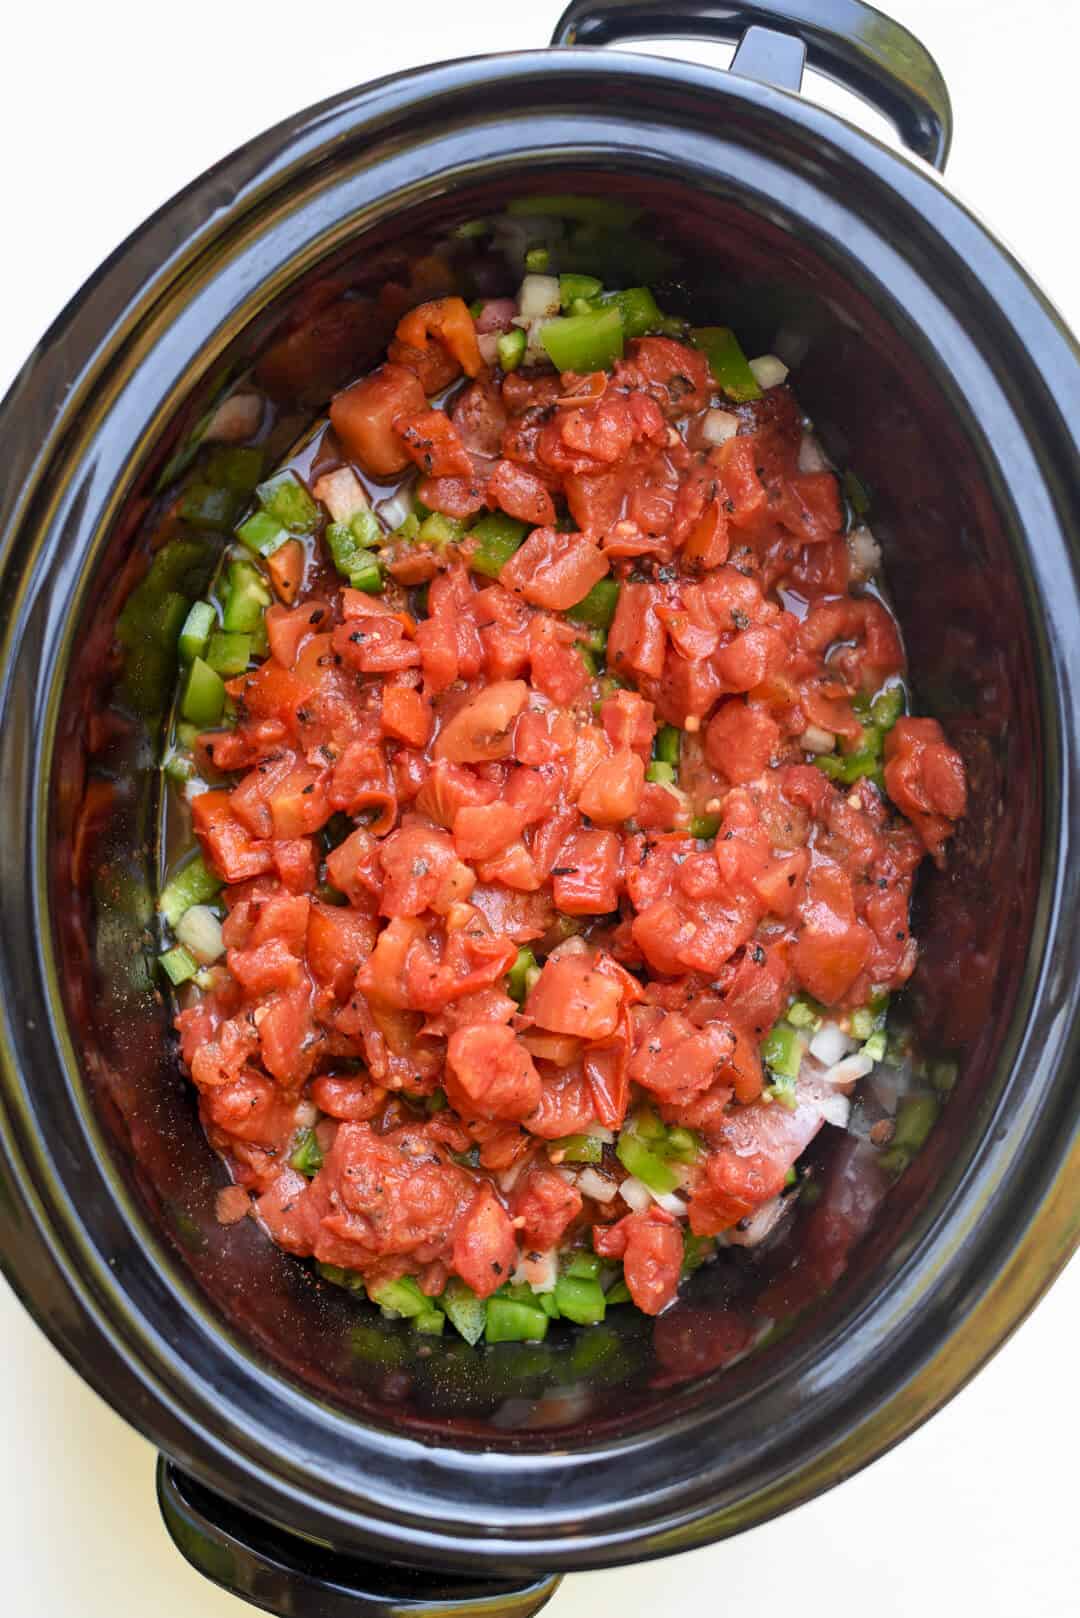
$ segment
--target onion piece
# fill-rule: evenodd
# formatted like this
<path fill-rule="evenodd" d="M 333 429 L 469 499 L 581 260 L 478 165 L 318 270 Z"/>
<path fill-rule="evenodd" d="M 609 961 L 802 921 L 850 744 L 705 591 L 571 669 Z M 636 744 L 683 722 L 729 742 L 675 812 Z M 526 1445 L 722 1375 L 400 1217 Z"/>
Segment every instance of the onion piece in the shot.
<path fill-rule="evenodd" d="M 711 445 L 721 445 L 737 434 L 740 423 L 737 415 L 721 409 L 709 409 L 701 422 L 701 436 Z"/>
<path fill-rule="evenodd" d="M 179 919 L 175 928 L 177 939 L 200 964 L 208 965 L 219 959 L 224 952 L 221 922 L 207 905 L 193 905 Z"/>
<path fill-rule="evenodd" d="M 627 1176 L 621 1183 L 619 1187 L 620 1194 L 634 1212 L 645 1212 L 652 1203 L 652 1195 L 642 1181 L 633 1176 Z"/>
<path fill-rule="evenodd" d="M 835 1088 L 840 1088 L 853 1085 L 871 1072 L 874 1065 L 873 1059 L 860 1050 L 832 1064 L 822 1076 L 822 1082 Z"/>
<path fill-rule="evenodd" d="M 831 470 L 831 466 L 819 441 L 813 433 L 806 431 L 801 438 L 798 459 L 798 472 L 805 474 Z"/>
<path fill-rule="evenodd" d="M 851 530 L 847 537 L 849 551 L 854 571 L 862 578 L 868 578 L 880 570 L 882 559 L 881 550 L 870 528 L 863 523 Z"/>
<path fill-rule="evenodd" d="M 367 510 L 370 504 L 366 491 L 354 471 L 349 467 L 342 467 L 320 477 L 311 488 L 315 498 L 325 504 L 333 521 L 339 523 L 347 524 L 358 511 Z"/>
<path fill-rule="evenodd" d="M 558 315 L 561 305 L 561 295 L 559 279 L 554 276 L 527 273 L 518 292 L 518 310 L 521 318 L 530 322 Z"/>
<path fill-rule="evenodd" d="M 261 424 L 264 410 L 264 401 L 262 395 L 252 392 L 239 392 L 227 398 L 217 407 L 202 436 L 202 442 L 237 443 L 249 438 L 257 432 Z"/>
<path fill-rule="evenodd" d="M 297 1103 L 294 1114 L 295 1123 L 297 1128 L 311 1128 L 318 1122 L 319 1112 L 314 1103 L 308 1100 L 303 1100 Z"/>
<path fill-rule="evenodd" d="M 765 391 L 783 383 L 788 375 L 788 368 L 779 357 L 773 354 L 766 354 L 749 360 L 749 366 L 759 386 Z"/>
<path fill-rule="evenodd" d="M 835 1093 L 822 1101 L 821 1110 L 822 1118 L 826 1123 L 842 1129 L 847 1127 L 851 1112 L 851 1103 L 847 1096 L 839 1093 Z"/>
<path fill-rule="evenodd" d="M 751 1247 L 760 1245 L 775 1229 L 793 1204 L 795 1199 L 776 1196 L 756 1209 L 741 1229 L 738 1225 L 726 1231 L 728 1245 Z"/>
<path fill-rule="evenodd" d="M 808 725 L 800 737 L 800 743 L 804 750 L 819 755 L 831 753 L 836 745 L 836 736 L 818 725 Z"/>
<path fill-rule="evenodd" d="M 606 1204 L 612 1201 L 618 1193 L 619 1188 L 616 1182 L 590 1165 L 582 1169 L 577 1178 L 578 1187 L 582 1194 L 601 1204 Z"/>
<path fill-rule="evenodd" d="M 498 357 L 498 349 L 499 333 L 477 333 L 477 344 L 482 358 L 487 365 L 494 366 Z"/>
<path fill-rule="evenodd" d="M 830 1068 L 855 1048 L 855 1041 L 851 1040 L 836 1023 L 826 1021 L 815 1034 L 809 1045 L 810 1054 L 826 1068 Z"/>
<path fill-rule="evenodd" d="M 375 508 L 378 516 L 390 531 L 397 529 L 404 523 L 412 512 L 413 506 L 411 489 L 407 487 L 398 490 L 395 494 L 380 502 Z"/>

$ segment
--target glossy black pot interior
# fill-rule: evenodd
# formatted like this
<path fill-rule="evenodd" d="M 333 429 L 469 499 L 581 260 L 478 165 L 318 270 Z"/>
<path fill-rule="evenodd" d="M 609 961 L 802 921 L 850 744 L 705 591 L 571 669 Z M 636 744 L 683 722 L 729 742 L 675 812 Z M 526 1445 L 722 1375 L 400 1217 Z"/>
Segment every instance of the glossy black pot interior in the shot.
<path fill-rule="evenodd" d="M 0 1210 L 5 1268 L 27 1303 L 82 1374 L 196 1478 L 265 1517 L 340 1547 L 451 1569 L 523 1572 L 659 1554 L 740 1529 L 836 1480 L 902 1435 L 981 1363 L 1062 1262 L 1076 1229 L 1072 1204 L 1024 1248 L 1031 1225 L 1060 1190 L 1075 1132 L 1076 873 L 1062 857 L 1076 813 L 1076 683 L 1080 653 L 1075 561 L 1080 370 L 1070 340 L 1015 264 L 929 175 L 792 95 L 728 75 L 585 50 L 451 64 L 373 86 L 305 114 L 227 160 L 129 241 L 48 335 L 2 409 L 5 631 L 0 762 L 11 818 L 1 850 L 5 1172 Z M 349 295 L 373 296 L 452 227 L 530 193 L 589 194 L 634 205 L 642 253 L 661 251 L 671 304 L 736 326 L 751 350 L 770 347 L 779 324 L 806 339 L 793 382 L 829 447 L 875 488 L 875 525 L 907 640 L 920 711 L 936 713 L 967 760 L 974 802 L 945 873 L 923 881 L 918 925 L 926 947 L 907 1005 L 928 1048 L 958 1058 L 962 1076 L 940 1124 L 825 1297 L 789 1317 L 758 1352 L 723 1369 L 717 1326 L 724 1306 L 750 1307 L 762 1278 L 737 1263 L 702 1271 L 675 1313 L 653 1324 L 631 1311 L 595 1333 L 480 1351 L 443 1339 L 421 1349 L 268 1244 L 251 1222 L 222 1228 L 213 1213 L 221 1172 L 204 1142 L 152 977 L 157 783 L 153 734 L 112 710 L 115 618 L 146 567 L 155 479 L 228 367 L 263 361 L 331 275 Z M 342 321 L 304 404 L 316 411 L 334 387 L 373 360 L 362 323 Z"/>

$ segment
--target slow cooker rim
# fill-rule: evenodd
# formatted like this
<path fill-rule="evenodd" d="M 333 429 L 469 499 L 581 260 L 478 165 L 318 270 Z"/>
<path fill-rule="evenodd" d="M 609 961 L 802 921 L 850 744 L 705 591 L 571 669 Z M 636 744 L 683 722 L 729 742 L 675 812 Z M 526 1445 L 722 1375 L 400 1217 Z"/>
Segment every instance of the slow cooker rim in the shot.
<path fill-rule="evenodd" d="M 673 76 L 668 64 L 650 63 L 642 66 L 639 58 L 628 59 L 615 66 L 613 59 L 601 52 L 582 52 L 560 60 L 559 71 L 564 74 L 572 61 L 575 72 L 595 71 L 601 65 L 606 76 L 615 71 L 648 80 L 669 82 L 672 77 L 677 79 L 681 88 L 686 88 L 687 78 L 695 80 L 694 87 L 707 92 L 711 98 L 720 93 L 733 93 L 761 105 L 769 105 L 776 97 L 782 97 L 781 112 L 791 117 L 795 108 L 801 116 L 796 120 L 803 123 L 809 111 L 816 116 L 808 120 L 812 127 L 816 120 L 818 138 L 823 138 L 822 130 L 826 127 L 835 131 L 836 126 L 847 131 L 850 148 L 843 154 L 850 159 L 858 147 L 865 143 L 876 150 L 876 169 L 885 170 L 893 163 L 919 177 L 923 184 L 930 184 L 929 178 L 900 158 L 880 147 L 830 115 L 821 113 L 819 109 L 810 109 L 796 98 L 781 92 L 765 90 L 758 86 L 742 82 L 737 85 L 732 81 L 718 80 L 716 75 L 707 75 L 707 70 L 695 70 L 690 74 L 683 70 Z M 179 210 L 180 204 L 211 189 L 210 181 L 224 177 L 230 166 L 252 152 L 249 146 L 228 159 L 182 194 L 174 203 L 169 204 L 121 248 L 95 280 L 94 286 L 105 277 L 111 266 L 124 259 L 157 222 L 166 220 Z M 364 102 L 383 89 L 382 84 L 344 96 L 291 120 L 255 143 L 285 141 L 287 131 L 294 129 L 302 131 L 318 124 L 329 108 L 341 112 L 347 107 L 355 109 L 357 113 Z M 408 76 L 416 92 L 415 100 L 418 104 L 425 99 L 423 89 L 426 81 L 437 81 L 440 75 L 456 74 L 458 83 L 464 82 L 467 70 L 476 70 L 478 63 L 471 61 L 445 67 L 419 70 L 414 74 Z M 523 57 L 481 59 L 488 77 L 496 77 L 500 71 L 511 72 L 526 63 L 532 68 L 538 65 L 546 70 L 550 64 L 550 53 L 528 53 Z M 532 1566 L 559 1563 L 570 1565 L 571 1559 L 566 1553 L 566 1546 L 559 1542 L 535 1547 L 530 1543 L 524 1555 L 519 1557 L 519 1564 Z M 89 294 L 89 288 L 84 290 L 50 333 L 45 344 L 56 343 L 65 323 L 73 314 L 76 308 Z M 1059 1205 L 1064 1194 L 1062 1185 L 1066 1164 L 1058 1178 L 1052 1204 L 1058 1211 L 1049 1232 L 1060 1228 L 1061 1210 Z M 574 1559 L 575 1566 L 585 1560 L 597 1560 L 600 1547 L 583 1545 Z M 703 1518 L 699 1524 L 701 1531 L 698 1537 L 712 1537 L 716 1532 L 725 1531 L 723 1525 L 709 1524 Z M 499 1545 L 485 1548 L 484 1554 L 491 1554 L 501 1561 L 505 1560 L 507 1545 L 503 1540 Z M 0 428 L 5 423 L 14 404 L 15 391 L 0 409 Z M 432 1547 L 430 1559 L 445 1565 L 449 1559 L 445 1548 Z M 624 1536 L 604 1538 L 604 1546 L 616 1556 Z M 172 1452 L 186 1462 L 185 1445 L 177 1446 L 173 1443 L 169 1445 Z M 406 1534 L 405 1544 L 411 1553 L 420 1550 L 410 1534 Z M 1006 257 L 988 235 L 985 242 L 1002 260 Z M 673 1548 L 654 1539 L 652 1554 L 658 1554 L 664 1549 Z M 898 1424 L 901 1430 L 912 1424 L 915 1418 L 909 1415 Z M 12 1261 L 9 1252 L 8 1259 L 16 1273 L 16 1284 L 22 1274 L 19 1266 Z M 969 1375 L 974 1366 L 970 1353 L 967 1357 L 967 1369 L 960 1374 Z M 1044 1223 L 1043 1216 L 1051 1206 L 1051 1201 L 1046 1201 L 1039 1219 L 1040 1226 Z M 480 1547 L 474 1543 L 469 1552 L 470 1559 L 474 1558 Z M 1009 1295 L 1015 1308 L 1016 1298 L 1016 1283 Z M 872 1447 L 876 1454 L 884 1445 L 876 1441 Z M 196 1458 L 192 1458 L 192 1469 L 198 1472 L 199 1466 Z M 778 1509 L 794 1500 L 784 1499 L 774 1509 Z M 632 1527 L 627 1533 L 636 1535 L 641 1529 Z M 940 198 L 945 195 L 934 185 L 935 194 Z M 752 1520 L 763 1520 L 756 1510 Z M 9 663 L 5 663 L 5 680 L 9 672 Z M 915 1410 L 915 1402 L 907 1401 L 911 1410 Z M 680 1538 L 679 1548 L 689 1541 Z M 960 1362 L 953 1356 L 954 1369 Z M 390 82 L 400 87 L 401 81 L 395 80 Z M 637 64 L 631 69 L 629 65 L 630 60 Z M 1054 1255 L 1063 1260 L 1063 1252 Z M 880 181 L 882 176 L 879 171 L 875 177 Z M 379 1527 L 385 1531 L 386 1524 L 382 1523 Z M 127 1416 L 131 1419 L 131 1411 L 126 1411 Z M 223 222 L 219 220 L 219 228 L 223 228 Z M 997 1330 L 1002 1328 L 998 1319 Z M 737 1525 L 746 1526 L 745 1520 Z M 10 1139 L 4 1143 L 11 1147 Z M 844 1471 L 854 1469 L 848 1465 Z M 53 434 L 59 434 L 59 427 Z"/>

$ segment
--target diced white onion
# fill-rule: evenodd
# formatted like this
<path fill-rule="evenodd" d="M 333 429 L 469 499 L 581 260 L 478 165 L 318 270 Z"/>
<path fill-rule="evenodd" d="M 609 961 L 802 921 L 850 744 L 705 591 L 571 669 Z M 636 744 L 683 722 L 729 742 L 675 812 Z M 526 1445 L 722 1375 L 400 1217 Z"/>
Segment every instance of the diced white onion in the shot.
<path fill-rule="evenodd" d="M 647 1187 L 640 1180 L 633 1176 L 629 1176 L 621 1182 L 619 1189 L 623 1198 L 635 1212 L 645 1212 L 652 1203 L 652 1196 Z"/>
<path fill-rule="evenodd" d="M 529 1285 L 535 1293 L 554 1292 L 558 1276 L 558 1261 L 556 1252 L 551 1250 L 534 1257 L 527 1253 L 523 1253 L 512 1276 L 513 1285 Z"/>
<path fill-rule="evenodd" d="M 848 534 L 849 551 L 854 568 L 863 577 L 870 577 L 880 569 L 882 558 L 880 548 L 869 527 L 861 523 Z"/>
<path fill-rule="evenodd" d="M 773 354 L 766 354 L 749 360 L 749 365 L 757 383 L 764 391 L 783 383 L 787 378 L 788 368 L 779 357 Z"/>
<path fill-rule="evenodd" d="M 646 1186 L 652 1200 L 667 1212 L 678 1218 L 684 1218 L 687 1213 L 687 1205 L 685 1201 L 673 1192 L 669 1193 L 659 1193 Z"/>
<path fill-rule="evenodd" d="M 178 921 L 175 928 L 177 939 L 199 963 L 208 965 L 219 959 L 224 952 L 221 923 L 210 908 L 205 905 L 194 905 L 188 909 Z"/>
<path fill-rule="evenodd" d="M 551 369 L 551 360 L 543 344 L 541 334 L 548 321 L 544 317 L 531 320 L 526 327 L 527 340 L 524 363 L 529 366 L 546 366 Z"/>
<path fill-rule="evenodd" d="M 569 1185 L 577 1185 L 578 1173 L 578 1169 L 564 1164 L 554 1166 L 554 1172 L 564 1179 Z"/>
<path fill-rule="evenodd" d="M 759 1207 L 743 1226 L 742 1222 L 727 1232 L 727 1245 L 751 1247 L 761 1244 L 776 1227 L 787 1211 L 788 1199 L 777 1196 Z"/>
<path fill-rule="evenodd" d="M 737 434 L 740 423 L 738 417 L 733 413 L 719 409 L 710 409 L 704 416 L 701 427 L 702 436 L 711 445 L 721 445 Z"/>
<path fill-rule="evenodd" d="M 835 735 L 816 725 L 808 725 L 802 734 L 800 739 L 803 749 L 814 754 L 828 754 L 834 750 L 836 743 Z"/>
<path fill-rule="evenodd" d="M 392 496 L 378 503 L 375 510 L 380 519 L 391 532 L 403 524 L 412 512 L 412 502 L 411 491 L 406 488 L 399 491 Z"/>
<path fill-rule="evenodd" d="M 798 463 L 799 472 L 805 474 L 830 470 L 830 464 L 817 438 L 811 432 L 804 432 L 800 444 Z"/>
<path fill-rule="evenodd" d="M 230 396 L 219 405 L 206 428 L 203 437 L 203 442 L 240 442 L 254 435 L 261 424 L 264 407 L 263 396 L 250 392 L 241 392 Z"/>
<path fill-rule="evenodd" d="M 310 1100 L 302 1100 L 297 1104 L 294 1115 L 295 1123 L 297 1128 L 312 1128 L 318 1120 L 319 1116 L 318 1108 Z"/>
<path fill-rule="evenodd" d="M 500 1173 L 496 1177 L 499 1188 L 505 1193 L 511 1192 L 526 1165 L 526 1159 L 512 1165 L 506 1170 Z"/>
<path fill-rule="evenodd" d="M 558 315 L 561 304 L 560 283 L 558 277 L 538 274 L 528 274 L 524 277 L 518 296 L 518 309 L 521 317 L 531 322 Z"/>
<path fill-rule="evenodd" d="M 583 1194 L 602 1204 L 610 1203 L 618 1193 L 618 1186 L 614 1180 L 601 1173 L 594 1166 L 587 1166 L 581 1170 L 577 1178 L 578 1187 Z"/>
<path fill-rule="evenodd" d="M 823 1099 L 821 1105 L 821 1113 L 825 1122 L 839 1128 L 846 1128 L 851 1114 L 851 1103 L 847 1096 L 840 1093 L 836 1093 Z"/>
<path fill-rule="evenodd" d="M 317 500 L 325 504 L 333 521 L 339 523 L 347 523 L 359 511 L 368 509 L 370 503 L 366 492 L 355 472 L 350 467 L 342 467 L 320 477 L 313 486 L 312 492 Z"/>
<path fill-rule="evenodd" d="M 486 365 L 494 366 L 498 357 L 498 333 L 480 333 L 477 337 L 477 344 L 482 357 Z"/>
<path fill-rule="evenodd" d="M 585 1132 L 589 1138 L 598 1140 L 606 1144 L 613 1144 L 616 1138 L 613 1131 L 594 1121 L 587 1126 Z"/>
<path fill-rule="evenodd" d="M 845 1057 L 829 1067 L 822 1077 L 825 1083 L 838 1089 L 853 1085 L 871 1072 L 874 1065 L 872 1058 L 859 1051 Z"/>
<path fill-rule="evenodd" d="M 830 1068 L 855 1048 L 855 1042 L 850 1039 L 836 1023 L 826 1021 L 814 1035 L 809 1046 L 810 1054 L 825 1067 Z"/>

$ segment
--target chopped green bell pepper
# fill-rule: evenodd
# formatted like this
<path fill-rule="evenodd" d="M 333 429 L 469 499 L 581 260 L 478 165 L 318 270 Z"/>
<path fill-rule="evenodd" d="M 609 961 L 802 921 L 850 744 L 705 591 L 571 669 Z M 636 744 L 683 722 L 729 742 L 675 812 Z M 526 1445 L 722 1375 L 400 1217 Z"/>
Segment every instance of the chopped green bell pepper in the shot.
<path fill-rule="evenodd" d="M 586 373 L 610 369 L 624 353 L 624 332 L 621 312 L 616 306 L 588 314 L 556 317 L 544 323 L 540 329 L 540 340 L 549 357 L 559 372 Z"/>
<path fill-rule="evenodd" d="M 297 1142 L 290 1158 L 290 1164 L 293 1169 L 309 1178 L 313 1177 L 323 1165 L 323 1154 L 313 1129 L 306 1129 L 298 1137 Z"/>
<path fill-rule="evenodd" d="M 653 753 L 656 760 L 675 766 L 679 764 L 682 732 L 674 725 L 666 724 L 660 728 L 655 737 L 653 747 Z"/>
<path fill-rule="evenodd" d="M 180 502 L 180 514 L 184 521 L 196 526 L 220 532 L 227 532 L 231 530 L 240 506 L 239 498 L 234 490 L 203 483 L 193 483 L 185 491 Z"/>
<path fill-rule="evenodd" d="M 568 1273 L 559 1277 L 555 1289 L 555 1302 L 562 1316 L 580 1325 L 592 1325 L 603 1321 L 606 1310 L 605 1296 L 598 1279 L 573 1276 Z"/>
<path fill-rule="evenodd" d="M 250 634 L 215 630 L 211 636 L 206 655 L 206 663 L 216 673 L 226 680 L 246 671 L 250 661 L 252 643 Z"/>
<path fill-rule="evenodd" d="M 903 686 L 896 684 L 878 693 L 870 706 L 870 717 L 880 733 L 886 733 L 893 727 L 903 712 L 905 703 Z"/>
<path fill-rule="evenodd" d="M 222 718 L 226 695 L 223 681 L 217 672 L 201 657 L 196 657 L 190 665 L 181 696 L 181 711 L 183 718 L 204 729 L 216 726 Z"/>
<path fill-rule="evenodd" d="M 845 494 L 857 516 L 864 517 L 869 513 L 871 506 L 871 497 L 866 487 L 854 471 L 849 468 L 844 475 L 843 481 Z"/>
<path fill-rule="evenodd" d="M 686 1229 L 683 1236 L 684 1252 L 681 1273 L 687 1275 L 697 1270 L 715 1250 L 715 1239 L 707 1236 L 698 1236 Z"/>
<path fill-rule="evenodd" d="M 872 1034 L 861 1047 L 861 1052 L 873 1061 L 878 1062 L 884 1060 L 887 1047 L 887 1037 L 884 1029 L 879 1029 Z"/>
<path fill-rule="evenodd" d="M 581 600 L 567 610 L 567 616 L 578 622 L 582 622 L 603 630 L 609 629 L 616 612 L 620 586 L 615 579 L 605 578 L 598 581 Z"/>
<path fill-rule="evenodd" d="M 176 923 L 192 905 L 208 903 L 222 887 L 222 880 L 207 867 L 201 854 L 197 854 L 168 880 L 158 900 L 158 909 L 170 927 L 175 927 Z"/>
<path fill-rule="evenodd" d="M 528 532 L 528 525 L 503 513 L 494 513 L 481 519 L 473 526 L 469 538 L 473 542 L 468 561 L 471 569 L 493 579 L 497 579 L 503 567 L 520 547 Z"/>
<path fill-rule="evenodd" d="M 487 1301 L 477 1297 L 464 1281 L 454 1276 L 449 1282 L 439 1302 L 454 1327 L 467 1343 L 474 1346 L 484 1333 L 487 1316 Z"/>
<path fill-rule="evenodd" d="M 183 946 L 177 945 L 160 955 L 159 963 L 173 985 L 178 987 L 193 977 L 199 971 L 198 964 Z"/>
<path fill-rule="evenodd" d="M 690 825 L 690 833 L 692 837 L 702 840 L 708 840 L 716 837 L 721 823 L 719 815 L 711 814 L 693 816 Z"/>
<path fill-rule="evenodd" d="M 520 1004 L 524 1002 L 530 986 L 528 979 L 530 973 L 538 970 L 537 962 L 531 950 L 526 947 L 520 947 L 509 970 L 507 978 L 507 993 Z"/>
<path fill-rule="evenodd" d="M 940 1104 L 935 1096 L 927 1095 L 908 1096 L 902 1103 L 898 1112 L 891 1144 L 893 1148 L 900 1147 L 913 1153 L 918 1151 L 925 1143 L 940 1113 Z"/>
<path fill-rule="evenodd" d="M 602 1261 L 597 1254 L 582 1250 L 578 1250 L 571 1255 L 564 1268 L 563 1273 L 568 1276 L 585 1279 L 599 1279 L 602 1267 Z"/>
<path fill-rule="evenodd" d="M 542 274 L 547 271 L 550 263 L 550 250 L 542 245 L 528 249 L 525 255 L 525 268 L 528 272 Z"/>
<path fill-rule="evenodd" d="M 272 602 L 271 592 L 264 578 L 257 568 L 248 562 L 237 560 L 229 564 L 224 592 L 223 627 L 227 632 L 253 633 L 262 625 L 264 611 Z"/>
<path fill-rule="evenodd" d="M 625 338 L 632 339 L 640 337 L 651 331 L 657 331 L 663 324 L 665 318 L 657 305 L 651 289 L 646 286 L 638 286 L 619 291 L 604 293 L 595 300 L 594 307 L 599 308 L 615 307 L 619 309 L 622 319 Z"/>
<path fill-rule="evenodd" d="M 254 553 L 264 558 L 274 554 L 290 537 L 286 527 L 270 512 L 261 510 L 251 516 L 236 529 L 236 538 Z"/>
<path fill-rule="evenodd" d="M 796 1029 L 784 1021 L 779 1021 L 772 1029 L 760 1047 L 762 1060 L 774 1073 L 794 1079 L 798 1075 L 805 1047 L 802 1039 Z"/>
<path fill-rule="evenodd" d="M 603 1160 L 603 1141 L 598 1138 L 582 1134 L 575 1134 L 549 1142 L 548 1152 L 562 1161 L 581 1163 L 597 1163 Z"/>
<path fill-rule="evenodd" d="M 799 998 L 792 1002 L 785 1014 L 785 1018 L 793 1027 L 815 1031 L 821 1026 L 822 1018 L 819 1010 L 807 999 Z"/>
<path fill-rule="evenodd" d="M 441 1335 L 444 1329 L 447 1317 L 440 1309 L 432 1308 L 424 1311 L 412 1319 L 413 1330 L 422 1335 Z"/>
<path fill-rule="evenodd" d="M 774 1072 L 772 1080 L 765 1088 L 764 1094 L 772 1101 L 778 1103 L 793 1112 L 797 1110 L 798 1102 L 796 1080 L 793 1076 Z"/>
<path fill-rule="evenodd" d="M 496 352 L 499 365 L 506 372 L 511 372 L 520 367 L 525 355 L 527 344 L 527 338 L 525 330 L 519 327 L 514 327 L 510 330 L 499 334 L 496 341 Z"/>
<path fill-rule="evenodd" d="M 691 328 L 689 335 L 692 343 L 705 353 L 711 373 L 718 387 L 729 397 L 740 403 L 761 398 L 761 389 L 733 331 L 727 327 Z"/>
<path fill-rule="evenodd" d="M 624 1279 L 618 1279 L 608 1290 L 605 1295 L 605 1303 L 608 1308 L 632 1302 L 632 1297 Z"/>
<path fill-rule="evenodd" d="M 380 564 L 375 558 L 369 556 L 366 560 L 352 571 L 349 576 L 349 583 L 352 588 L 370 594 L 378 594 L 383 586 L 383 578 Z"/>
<path fill-rule="evenodd" d="M 485 1333 L 487 1343 L 530 1341 L 540 1341 L 546 1336 L 550 1317 L 540 1308 L 497 1295 L 488 1299 Z"/>
<path fill-rule="evenodd" d="M 287 530 L 295 534 L 311 533 L 319 522 L 320 508 L 293 471 L 285 469 L 256 487 L 256 496 L 263 509 Z"/>
<path fill-rule="evenodd" d="M 571 309 L 575 302 L 581 301 L 588 302 L 599 297 L 603 290 L 601 281 L 594 276 L 570 273 L 559 276 L 561 308 L 565 311 Z"/>
<path fill-rule="evenodd" d="M 213 607 L 205 601 L 198 601 L 192 605 L 186 616 L 178 638 L 178 648 L 181 660 L 186 663 L 205 653 L 211 634 L 217 623 L 217 617 Z"/>
<path fill-rule="evenodd" d="M 655 760 L 646 767 L 645 778 L 647 782 L 671 785 L 676 782 L 676 771 L 672 764 Z"/>
<path fill-rule="evenodd" d="M 411 1318 L 430 1310 L 435 1305 L 421 1290 L 415 1279 L 409 1276 L 402 1276 L 394 1280 L 378 1282 L 368 1288 L 368 1296 L 383 1309 Z"/>
<path fill-rule="evenodd" d="M 616 1154 L 626 1170 L 651 1189 L 661 1194 L 672 1191 L 679 1183 L 679 1177 L 658 1152 L 630 1127 L 624 1127 L 616 1143 Z"/>
<path fill-rule="evenodd" d="M 264 467 L 264 454 L 260 448 L 249 446 L 226 447 L 221 445 L 210 453 L 203 469 L 204 478 L 208 484 L 225 488 L 237 493 L 250 495 L 260 480 Z"/>
<path fill-rule="evenodd" d="M 416 537 L 421 542 L 440 547 L 459 542 L 466 536 L 466 524 L 460 519 L 451 517 L 439 512 L 430 512 L 422 520 Z"/>
<path fill-rule="evenodd" d="M 692 1162 L 699 1157 L 703 1149 L 703 1143 L 695 1132 L 683 1126 L 676 1125 L 668 1127 L 662 1153 L 666 1159 L 684 1162 Z"/>

